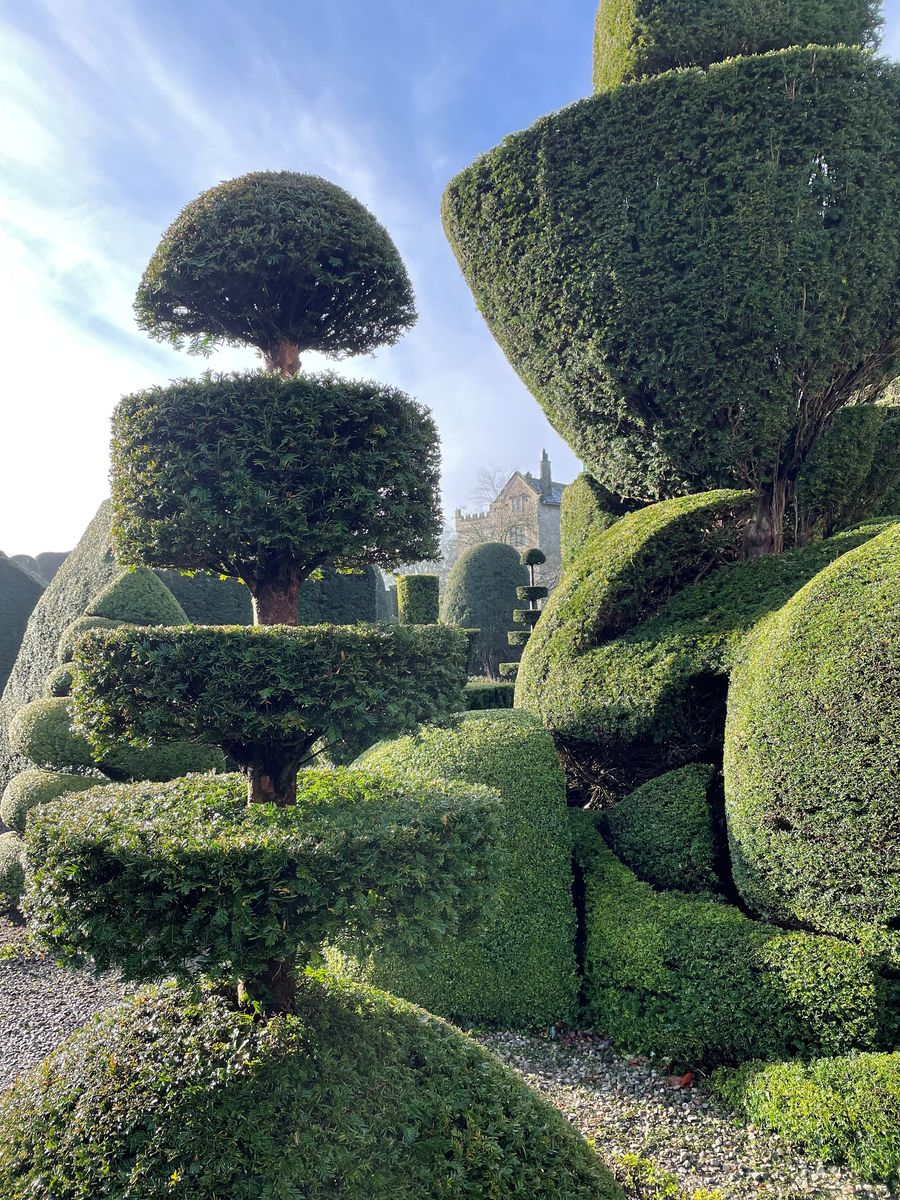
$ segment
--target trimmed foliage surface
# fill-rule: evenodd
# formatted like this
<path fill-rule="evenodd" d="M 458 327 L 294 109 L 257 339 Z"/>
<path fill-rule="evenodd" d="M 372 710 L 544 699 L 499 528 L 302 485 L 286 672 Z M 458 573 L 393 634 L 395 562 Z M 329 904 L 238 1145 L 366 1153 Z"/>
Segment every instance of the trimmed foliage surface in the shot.
<path fill-rule="evenodd" d="M 89 961 L 100 971 L 115 966 L 134 981 L 206 973 L 230 981 L 258 975 L 271 959 L 308 958 L 317 946 L 343 929 L 361 938 L 386 938 L 411 951 L 428 938 L 452 933 L 487 901 L 496 864 L 496 800 L 486 787 L 456 784 L 409 785 L 364 772 L 309 770 L 301 773 L 295 807 L 247 803 L 246 781 L 240 776 L 192 776 L 167 783 L 108 786 L 89 794 L 63 798 L 33 816 L 27 828 L 28 913 L 31 926 L 57 957 L 79 966 Z"/>
<path fill-rule="evenodd" d="M 589 813 L 576 812 L 576 853 L 586 880 L 586 957 L 583 995 L 585 1019 L 623 1049 L 653 1054 L 687 1068 L 698 1064 L 737 1063 L 750 1058 L 808 1057 L 818 1054 L 877 1048 L 887 1028 L 886 990 L 871 964 L 855 946 L 822 935 L 787 931 L 746 918 L 736 907 L 710 899 L 673 892 L 658 892 L 640 880 L 606 848 Z"/>
<path fill-rule="evenodd" d="M 628 795 L 606 815 L 606 829 L 612 846 L 618 857 L 640 877 L 658 887 L 687 891 L 715 891 L 719 888 L 713 820 L 707 793 L 716 773 L 714 766 L 692 764 L 652 779 Z"/>
<path fill-rule="evenodd" d="M 316 176 L 285 171 L 251 173 L 215 186 L 189 203 L 166 231 L 142 278 L 135 305 L 139 326 L 154 338 L 180 345 L 186 337 L 195 350 L 221 343 L 254 345 L 265 350 L 283 340 L 336 357 L 366 353 L 383 344 L 392 344 L 416 319 L 414 300 L 406 269 L 388 233 L 364 206 L 337 185 Z"/>
<path fill-rule="evenodd" d="M 439 616 L 439 576 L 429 574 L 406 574 L 397 576 L 397 591 L 398 619 L 401 624 L 430 624 L 437 623 Z"/>
<path fill-rule="evenodd" d="M 24 883 L 23 854 L 24 846 L 18 834 L 14 832 L 0 833 L 0 913 L 16 911 L 18 907 Z"/>
<path fill-rule="evenodd" d="M 624 511 L 617 499 L 588 474 L 583 472 L 563 492 L 560 513 L 560 533 L 562 564 L 564 571 L 574 562 L 583 546 L 591 535 L 612 525 Z"/>
<path fill-rule="evenodd" d="M 64 662 L 56 665 L 49 673 L 45 682 L 44 696 L 53 697 L 68 696 L 71 692 L 73 681 L 73 666 L 71 662 Z"/>
<path fill-rule="evenodd" d="M 878 35 L 880 3 L 876 0 L 754 0 L 753 4 L 740 0 L 601 0 L 597 12 L 594 43 L 594 87 L 601 92 L 623 83 L 678 67 L 705 66 L 732 57 L 806 45 L 874 45 Z"/>
<path fill-rule="evenodd" d="M 895 157 L 900 128 L 900 67 L 848 48 L 791 49 L 667 74 L 576 103 L 506 140 L 451 181 L 444 199 L 445 231 L 492 334 L 551 421 L 598 481 L 618 495 L 645 501 L 739 482 L 758 486 L 770 483 L 774 464 L 789 477 L 838 408 L 859 397 L 873 399 L 894 373 L 900 311 L 895 284 L 900 268 L 900 180 Z"/>
<path fill-rule="evenodd" d="M 0 551 L 0 690 L 4 686 L 12 670 L 31 613 L 44 591 L 44 584 Z"/>
<path fill-rule="evenodd" d="M 516 601 L 516 588 L 529 584 L 528 572 L 514 547 L 503 543 L 491 542 L 468 547 L 459 557 L 451 570 L 441 602 L 441 620 L 445 623 L 479 631 L 473 642 L 472 660 L 479 673 L 497 677 L 500 662 L 516 657 L 508 646 L 507 633 L 515 629 L 512 614 Z"/>
<path fill-rule="evenodd" d="M 390 995 L 317 976 L 303 984 L 298 1014 L 257 1022 L 250 1014 L 232 1011 L 215 995 L 165 988 L 144 993 L 115 1013 L 98 1019 L 0 1097 L 0 1189 L 7 1200 L 53 1194 L 55 1200 L 259 1200 L 263 1196 L 329 1200 L 613 1200 L 622 1192 L 562 1116 L 458 1030 Z"/>
<path fill-rule="evenodd" d="M 571 899 L 571 842 L 566 818 L 565 783 L 549 735 L 527 713 L 467 713 L 439 726 L 422 727 L 414 736 L 376 745 L 358 761 L 365 767 L 398 775 L 421 788 L 433 777 L 488 785 L 499 793 L 497 817 L 506 859 L 490 884 L 497 903 L 496 913 L 467 936 L 443 939 L 433 947 L 406 954 L 377 951 L 363 965 L 369 979 L 434 1011 L 467 1022 L 492 1022 L 524 1028 L 570 1020 L 575 1016 L 577 987 L 574 953 L 575 917 Z"/>
<path fill-rule="evenodd" d="M 308 571 L 337 558 L 345 565 L 391 567 L 399 560 L 415 561 L 437 555 L 439 457 L 437 431 L 428 411 L 401 392 L 379 383 L 341 379 L 331 374 L 283 378 L 260 373 L 187 379 L 122 398 L 114 414 L 111 446 L 114 512 L 113 540 L 121 560 L 163 567 L 200 568 L 243 579 L 251 585 L 290 560 Z"/>
<path fill-rule="evenodd" d="M 514 682 L 495 681 L 486 679 L 470 679 L 464 687 L 464 703 L 466 708 L 470 710 L 489 709 L 504 709 L 513 707 L 515 688 Z"/>
<path fill-rule="evenodd" d="M 20 834 L 24 833 L 28 813 L 38 805 L 49 802 L 66 793 L 84 791 L 103 782 L 96 779 L 78 775 L 39 769 L 31 769 L 19 773 L 9 782 L 0 799 L 0 820 Z"/>
<path fill-rule="evenodd" d="M 384 587 L 380 572 L 373 565 L 351 572 L 340 572 L 327 563 L 320 572 L 305 580 L 300 590 L 297 622 L 302 625 L 313 625 L 325 623 L 344 625 L 362 622 L 372 623 L 379 619 L 379 593 Z"/>
<path fill-rule="evenodd" d="M 187 623 L 186 613 L 165 584 L 150 569 L 140 567 L 124 571 L 106 586 L 87 606 L 85 615 L 138 624 L 157 625 L 178 625 Z"/>
<path fill-rule="evenodd" d="M 124 740 L 142 742 L 201 737 L 238 753 L 242 745 L 293 744 L 304 752 L 321 736 L 327 744 L 364 749 L 375 738 L 412 728 L 421 720 L 441 716 L 460 707 L 468 646 L 465 631 L 439 626 L 363 626 L 126 628 L 89 633 L 78 646 L 74 695 L 80 724 L 98 748 Z"/>
<path fill-rule="evenodd" d="M 89 630 L 96 629 L 112 629 L 123 625 L 123 621 L 100 616 L 82 615 L 65 628 L 59 640 L 57 647 L 57 658 L 61 664 L 71 663 L 74 657 L 76 644 L 82 635 Z"/>
<path fill-rule="evenodd" d="M 900 917 L 900 570 L 900 523 L 894 523 L 877 537 L 848 552 L 816 576 L 759 630 L 732 680 L 726 732 L 726 806 L 735 880 L 746 900 L 764 917 L 857 938 L 885 931 L 897 954 Z"/>
<path fill-rule="evenodd" d="M 236 579 L 224 578 L 205 572 L 196 572 L 186 575 L 176 570 L 161 569 L 157 573 L 183 609 L 190 623 L 215 625 L 232 624 L 253 624 L 252 600 L 248 589 Z"/>

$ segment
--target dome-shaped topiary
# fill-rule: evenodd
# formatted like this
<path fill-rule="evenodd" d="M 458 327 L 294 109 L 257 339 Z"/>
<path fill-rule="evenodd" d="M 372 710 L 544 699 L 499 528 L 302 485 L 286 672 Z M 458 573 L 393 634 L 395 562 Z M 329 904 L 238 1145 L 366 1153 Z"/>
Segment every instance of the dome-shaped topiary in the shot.
<path fill-rule="evenodd" d="M 263 1196 L 325 1200 L 558 1200 L 614 1200 L 623 1194 L 584 1141 L 554 1109 L 458 1030 L 424 1011 L 378 991 L 309 976 L 300 984 L 301 1011 L 265 1021 L 228 1007 L 218 995 L 166 987 L 146 992 L 88 1026 L 0 1097 L 0 1191 L 6 1200 L 40 1196 L 89 1196 L 97 1200 L 255 1200 Z"/>
<path fill-rule="evenodd" d="M 215 186 L 189 203 L 168 229 L 142 277 L 135 304 L 139 325 L 154 338 L 179 344 L 187 337 L 193 349 L 222 343 L 256 345 L 272 370 L 296 371 L 300 352 L 312 350 L 337 357 L 367 353 L 381 345 L 391 344 L 416 321 L 414 299 L 406 269 L 388 233 L 361 203 L 335 184 L 315 176 L 283 171 L 251 173 Z"/>
<path fill-rule="evenodd" d="M 0 820 L 18 833 L 23 835 L 28 813 L 39 805 L 52 801 L 70 792 L 84 791 L 96 786 L 102 786 L 107 781 L 89 777 L 41 769 L 29 769 L 18 774 L 9 782 L 0 799 Z"/>
<path fill-rule="evenodd" d="M 736 884 L 748 903 L 764 917 L 854 938 L 884 934 L 900 954 L 900 751 L 900 522 L 865 544 L 848 552 L 818 574 L 756 633 L 732 682 L 729 697 L 725 760 L 726 808 Z"/>
<path fill-rule="evenodd" d="M 485 543 L 468 548 L 458 559 L 451 570 L 441 603 L 441 622 L 479 631 L 473 646 L 473 659 L 482 672 L 496 678 L 500 661 L 508 657 L 507 632 L 514 628 L 512 614 L 516 599 L 516 589 L 529 583 L 528 571 L 521 563 L 519 553 L 513 546 L 501 543 Z"/>

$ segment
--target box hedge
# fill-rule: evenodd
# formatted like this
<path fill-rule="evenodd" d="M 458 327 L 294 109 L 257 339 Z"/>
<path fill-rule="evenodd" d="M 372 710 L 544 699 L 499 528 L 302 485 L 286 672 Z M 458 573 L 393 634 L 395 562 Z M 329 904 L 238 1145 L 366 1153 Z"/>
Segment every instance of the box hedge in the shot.
<path fill-rule="evenodd" d="M 659 888 L 686 891 L 716 891 L 721 887 L 717 867 L 717 833 L 708 794 L 717 771 L 711 765 L 691 764 L 652 779 L 628 795 L 605 815 L 605 828 L 611 845 L 618 857 L 642 879 Z"/>
<path fill-rule="evenodd" d="M 844 554 L 814 577 L 754 635 L 733 678 L 729 698 L 725 761 L 726 805 L 735 881 L 746 900 L 761 916 L 855 938 L 882 937 L 897 957 L 900 951 L 900 745 L 900 522 L 894 522 L 876 537 Z"/>
<path fill-rule="evenodd" d="M 496 681 L 488 679 L 472 678 L 466 684 L 464 690 L 464 704 L 467 710 L 496 709 L 508 709 L 513 707 L 515 691 L 515 682 Z"/>
<path fill-rule="evenodd" d="M 52 801 L 67 793 L 83 791 L 103 784 L 105 780 L 84 776 L 35 768 L 21 772 L 8 783 L 0 799 L 0 820 L 19 834 L 24 833 L 28 813 L 37 806 Z"/>
<path fill-rule="evenodd" d="M 329 1200 L 582 1200 L 616 1200 L 623 1195 L 593 1152 L 557 1111 L 467 1037 L 440 1020 L 387 994 L 318 976 L 302 982 L 299 1013 L 259 1022 L 252 1013 L 230 1009 L 219 994 L 183 991 L 170 986 L 144 992 L 112 1013 L 98 1018 L 0 1096 L 0 1193 L 8 1200 L 54 1195 L 54 1200 L 259 1200 L 263 1196 Z"/>
<path fill-rule="evenodd" d="M 560 535 L 562 566 L 564 571 L 575 561 L 582 547 L 591 535 L 607 528 L 629 509 L 587 473 L 583 472 L 563 491 L 560 509 Z"/>
<path fill-rule="evenodd" d="M 440 1014 L 467 1023 L 491 1023 L 526 1028 L 575 1019 L 578 986 L 574 951 L 575 915 L 571 897 L 571 842 L 566 816 L 564 779 L 548 734 L 531 715 L 511 712 L 479 712 L 459 715 L 442 724 L 421 727 L 414 735 L 378 744 L 357 760 L 364 769 L 382 771 L 422 788 L 433 778 L 485 784 L 499 793 L 496 816 L 505 857 L 491 884 L 496 900 L 496 913 L 471 933 L 402 955 L 382 947 L 351 968 L 371 981 Z"/>
<path fill-rule="evenodd" d="M 809 1057 L 878 1047 L 894 1030 L 888 990 L 872 963 L 856 946 L 819 934 L 789 931 L 748 919 L 737 907 L 701 896 L 657 891 L 637 878 L 604 844 L 590 812 L 574 812 L 577 860 L 584 877 L 586 936 L 583 1020 L 612 1038 L 619 1048 L 657 1056 L 680 1067 L 737 1063 L 752 1058 Z"/>
<path fill-rule="evenodd" d="M 403 574 L 396 576 L 398 619 L 401 624 L 433 624 L 439 621 L 439 576 L 430 574 Z"/>

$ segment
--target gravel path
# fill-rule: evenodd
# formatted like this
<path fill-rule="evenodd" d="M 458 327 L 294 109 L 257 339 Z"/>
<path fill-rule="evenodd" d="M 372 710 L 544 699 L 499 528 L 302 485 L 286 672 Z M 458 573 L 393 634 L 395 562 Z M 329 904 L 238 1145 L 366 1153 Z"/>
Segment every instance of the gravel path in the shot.
<path fill-rule="evenodd" d="M 563 1042 L 499 1032 L 479 1035 L 478 1040 L 518 1072 L 537 1090 L 553 1102 L 584 1135 L 594 1139 L 601 1155 L 622 1178 L 625 1156 L 636 1155 L 671 1174 L 687 1200 L 700 1188 L 717 1189 L 723 1200 L 743 1200 L 748 1196 L 782 1200 L 836 1200 L 850 1196 L 863 1200 L 882 1200 L 892 1195 L 885 1187 L 864 1184 L 839 1168 L 818 1166 L 801 1159 L 776 1137 L 739 1123 L 696 1088 L 674 1089 L 656 1070 L 640 1060 L 627 1061 L 615 1054 L 607 1043 L 591 1035 L 575 1035 Z M 23 1069 L 41 1060 L 47 1052 L 96 1013 L 118 1001 L 127 989 L 113 978 L 95 979 L 86 974 L 63 971 L 28 950 L 22 930 L 0 919 L 0 1088 L 8 1086 Z M 659 1190 L 628 1188 L 627 1194 L 635 1198 L 664 1196 L 678 1200 L 677 1189 Z"/>

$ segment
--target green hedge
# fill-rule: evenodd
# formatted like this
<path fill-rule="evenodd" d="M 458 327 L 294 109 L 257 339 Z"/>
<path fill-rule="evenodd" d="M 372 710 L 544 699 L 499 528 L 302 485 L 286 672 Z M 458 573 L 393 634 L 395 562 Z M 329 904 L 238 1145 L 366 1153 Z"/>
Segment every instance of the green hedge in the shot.
<path fill-rule="evenodd" d="M 734 1070 L 721 1070 L 713 1075 L 715 1092 L 756 1126 L 771 1130 L 815 1159 L 846 1164 L 865 1180 L 883 1182 L 896 1189 L 900 1182 L 900 1053 L 865 1053 L 833 1058 L 821 1058 L 811 1062 L 749 1063 Z"/>
<path fill-rule="evenodd" d="M 185 612 L 188 621 L 195 624 L 224 625 L 236 624 L 249 625 L 253 623 L 252 597 L 245 585 L 233 578 L 223 578 L 207 572 L 195 572 L 183 575 L 180 571 L 162 569 L 156 573 L 166 585 Z"/>
<path fill-rule="evenodd" d="M 70 663 L 74 657 L 76 644 L 81 636 L 90 629 L 112 629 L 121 626 L 124 622 L 120 620 L 107 618 L 102 616 L 82 615 L 66 627 L 59 640 L 57 648 L 57 659 L 60 664 Z"/>
<path fill-rule="evenodd" d="M 471 710 L 496 709 L 511 709 L 513 705 L 515 692 L 515 683 L 482 679 L 470 679 L 466 684 L 464 690 L 464 704 L 466 709 Z"/>
<path fill-rule="evenodd" d="M 441 601 L 441 622 L 478 631 L 473 646 L 471 663 L 473 674 L 497 676 L 500 662 L 516 657 L 509 652 L 507 633 L 515 628 L 512 617 L 517 587 L 527 585 L 529 581 L 528 570 L 520 561 L 519 553 L 510 545 L 492 542 L 472 546 L 465 550 L 453 565 Z"/>
<path fill-rule="evenodd" d="M 337 571 L 333 565 L 326 563 L 316 575 L 307 579 L 301 586 L 298 607 L 298 625 L 312 625 L 325 623 L 343 625 L 365 622 L 372 623 L 378 620 L 378 594 L 383 585 L 379 570 L 372 566 L 350 573 Z"/>
<path fill-rule="evenodd" d="M 154 572 L 144 566 L 124 571 L 107 585 L 86 607 L 86 616 L 106 618 L 113 621 L 152 625 L 178 625 L 187 623 L 186 613 L 167 587 Z"/>
<path fill-rule="evenodd" d="M 465 631 L 438 626 L 355 626 L 185 628 L 153 629 L 134 627 L 90 633 L 79 644 L 74 696 L 81 724 L 97 746 L 109 746 L 125 739 L 141 742 L 202 737 L 238 754 L 240 746 L 282 743 L 308 748 L 321 736 L 328 744 L 364 748 L 377 738 L 410 728 L 422 720 L 446 714 L 460 706 L 467 651 Z"/>
<path fill-rule="evenodd" d="M 487 784 L 499 793 L 498 818 L 506 859 L 492 881 L 497 913 L 468 937 L 446 938 L 436 946 L 400 955 L 381 949 L 364 962 L 364 974 L 372 981 L 445 1016 L 469 1023 L 487 1022 L 526 1028 L 575 1019 L 578 985 L 574 952 L 575 916 L 571 898 L 571 843 L 566 817 L 565 783 L 550 737 L 529 714 L 506 712 L 464 714 L 438 726 L 422 727 L 415 735 L 376 745 L 358 760 L 363 767 L 400 776 L 419 788 L 432 778 Z"/>
<path fill-rule="evenodd" d="M 437 623 L 439 618 L 439 576 L 429 574 L 406 574 L 397 576 L 397 589 L 398 619 L 401 624 L 430 624 Z"/>
<path fill-rule="evenodd" d="M 364 772 L 310 770 L 300 773 L 297 805 L 285 808 L 247 803 L 246 782 L 240 775 L 194 776 L 159 784 L 112 785 L 83 796 L 61 798 L 32 817 L 27 830 L 27 909 L 32 927 L 56 957 L 79 966 L 92 959 L 100 971 L 115 966 L 133 980 L 206 974 L 231 981 L 259 975 L 271 958 L 308 957 L 319 944 L 345 930 L 361 938 L 387 938 L 408 951 L 430 937 L 450 935 L 488 900 L 496 863 L 496 797 L 485 787 L 458 784 L 406 785 Z"/>
<path fill-rule="evenodd" d="M 644 501 L 747 481 L 767 483 L 775 463 L 792 472 L 821 427 L 820 416 L 860 397 L 873 398 L 889 379 L 900 325 L 894 290 L 900 257 L 900 176 L 895 165 L 900 128 L 900 67 L 855 49 L 819 47 L 737 58 L 710 67 L 672 72 L 580 101 L 505 139 L 449 183 L 443 209 L 446 233 L 488 327 L 530 392 L 594 478 L 615 494 Z M 696 0 L 695 9 L 715 13 L 705 0 Z M 741 13 L 752 6 L 733 0 Z"/>
<path fill-rule="evenodd" d="M 611 844 L 617 856 L 641 878 L 657 887 L 686 891 L 717 891 L 720 886 L 716 863 L 716 840 L 708 792 L 716 773 L 714 766 L 691 764 L 650 780 L 624 798 L 604 819 Z"/>
<path fill-rule="evenodd" d="M 1 692 L 11 672 L 32 611 L 44 592 L 44 584 L 0 551 L 0 690 Z"/>
<path fill-rule="evenodd" d="M 51 670 L 46 679 L 44 691 L 46 697 L 65 697 L 71 694 L 73 683 L 74 669 L 72 663 L 69 661 L 58 664 Z"/>
<path fill-rule="evenodd" d="M 55 1200 L 260 1200 L 262 1196 L 327 1200 L 611 1200 L 623 1195 L 594 1154 L 560 1114 L 476 1044 L 449 1025 L 389 995 L 343 982 L 316 978 L 303 983 L 298 1014 L 258 1022 L 251 1013 L 232 1011 L 217 994 L 190 993 L 166 986 L 146 993 L 94 1021 L 0 1096 L 0 1191 L 7 1200 L 53 1195 Z"/>
<path fill-rule="evenodd" d="M 880 3 L 876 0 L 758 0 L 750 5 L 746 0 L 599 0 L 594 37 L 594 84 L 597 91 L 606 91 L 623 83 L 678 67 L 704 66 L 740 55 L 753 55 L 795 46 L 818 45 L 875 45 L 880 21 Z"/>
<path fill-rule="evenodd" d="M 0 833 L 0 913 L 15 913 L 18 909 L 24 884 L 23 855 L 23 844 L 18 834 L 14 832 Z"/>
<path fill-rule="evenodd" d="M 586 951 L 584 981 L 584 1021 L 611 1037 L 619 1048 L 655 1055 L 682 1067 L 736 1063 L 752 1058 L 802 1057 L 878 1047 L 890 1024 L 886 988 L 870 961 L 854 945 L 816 934 L 787 931 L 746 918 L 736 907 L 710 899 L 673 892 L 656 892 L 619 861 L 598 836 L 591 813 L 575 812 L 577 857 L 584 874 L 586 902 Z"/>
<path fill-rule="evenodd" d="M 565 571 L 576 559 L 582 547 L 591 535 L 607 528 L 627 511 L 616 498 L 587 473 L 581 473 L 563 492 L 560 510 L 560 534 L 562 567 Z"/>
<path fill-rule="evenodd" d="M 0 820 L 19 834 L 24 833 L 28 813 L 38 805 L 52 801 L 67 793 L 83 791 L 102 785 L 106 781 L 84 776 L 39 769 L 30 769 L 15 775 L 6 787 L 0 799 Z"/>
<path fill-rule="evenodd" d="M 900 525 L 898 521 L 867 543 L 849 551 L 816 576 L 757 632 L 732 680 L 729 702 L 725 761 L 726 805 L 736 884 L 751 906 L 765 917 L 851 937 L 885 936 L 899 957 L 900 892 L 896 878 L 900 853 L 900 742 Z"/>

